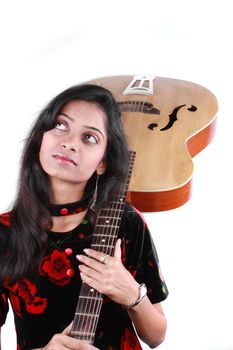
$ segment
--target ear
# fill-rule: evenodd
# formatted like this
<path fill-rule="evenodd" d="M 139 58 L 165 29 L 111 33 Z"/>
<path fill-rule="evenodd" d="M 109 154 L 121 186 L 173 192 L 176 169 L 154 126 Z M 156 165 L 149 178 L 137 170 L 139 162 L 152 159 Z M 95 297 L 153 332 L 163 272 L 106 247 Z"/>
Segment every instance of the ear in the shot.
<path fill-rule="evenodd" d="M 106 168 L 106 164 L 103 160 L 99 165 L 96 170 L 97 175 L 103 175 L 105 172 Z"/>

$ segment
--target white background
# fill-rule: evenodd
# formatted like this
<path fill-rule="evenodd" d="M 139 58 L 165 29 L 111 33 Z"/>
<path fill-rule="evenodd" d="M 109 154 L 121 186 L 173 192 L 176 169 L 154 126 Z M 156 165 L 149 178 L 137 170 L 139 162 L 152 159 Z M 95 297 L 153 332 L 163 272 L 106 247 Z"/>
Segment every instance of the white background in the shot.
<path fill-rule="evenodd" d="M 19 158 L 22 142 L 30 125 L 41 108 L 56 94 L 69 86 L 98 77 L 116 75 L 152 74 L 157 76 L 188 80 L 204 86 L 215 94 L 219 103 L 218 123 L 215 137 L 211 144 L 194 158 L 193 191 L 190 201 L 178 209 L 145 215 L 153 234 L 170 295 L 163 305 L 168 321 L 167 339 L 158 349 L 166 350 L 233 350 L 232 326 L 233 322 L 232 243 L 232 160 L 233 138 L 232 87 L 233 75 L 232 32 L 233 28 L 231 0 L 168 0 L 158 1 L 154 0 L 80 1 L 67 0 L 13 1 L 9 0 L 0 4 L 0 33 L 1 37 L 0 92 L 1 105 L 0 114 L 0 152 L 1 156 L 0 209 L 3 213 L 8 207 L 15 194 Z M 10 316 L 7 325 L 3 327 L 3 350 L 14 350 L 14 330 Z"/>

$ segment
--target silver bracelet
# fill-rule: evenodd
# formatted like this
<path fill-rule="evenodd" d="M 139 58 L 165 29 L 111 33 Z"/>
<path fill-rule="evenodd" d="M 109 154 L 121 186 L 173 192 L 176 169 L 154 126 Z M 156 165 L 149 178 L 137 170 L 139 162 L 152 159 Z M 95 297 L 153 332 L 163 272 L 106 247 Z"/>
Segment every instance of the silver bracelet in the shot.
<path fill-rule="evenodd" d="M 139 284 L 139 295 L 136 301 L 135 301 L 128 306 L 123 306 L 123 308 L 127 309 L 125 310 L 129 310 L 133 308 L 140 303 L 143 298 L 147 295 L 147 288 L 145 284 L 143 282 L 140 286 Z"/>

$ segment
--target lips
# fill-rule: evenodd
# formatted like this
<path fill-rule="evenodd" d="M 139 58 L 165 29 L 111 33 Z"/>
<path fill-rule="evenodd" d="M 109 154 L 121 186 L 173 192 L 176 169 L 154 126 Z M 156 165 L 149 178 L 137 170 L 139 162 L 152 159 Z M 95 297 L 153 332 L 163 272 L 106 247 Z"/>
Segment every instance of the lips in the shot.
<path fill-rule="evenodd" d="M 77 163 L 71 158 L 67 156 L 59 154 L 56 154 L 52 156 L 59 162 L 65 164 L 72 164 L 76 166 L 77 166 Z"/>

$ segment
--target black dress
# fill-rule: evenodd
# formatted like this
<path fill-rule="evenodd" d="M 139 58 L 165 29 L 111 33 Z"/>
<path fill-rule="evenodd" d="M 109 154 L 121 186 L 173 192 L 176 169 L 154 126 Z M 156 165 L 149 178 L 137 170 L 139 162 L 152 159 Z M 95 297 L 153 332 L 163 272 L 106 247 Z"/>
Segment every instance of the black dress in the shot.
<path fill-rule="evenodd" d="M 17 338 L 17 350 L 27 350 L 45 346 L 54 334 L 61 332 L 73 319 L 81 284 L 78 267 L 79 263 L 75 256 L 82 253 L 83 249 L 90 246 L 93 229 L 87 215 L 80 225 L 71 231 L 62 233 L 48 232 L 48 247 L 47 252 L 40 264 L 37 274 L 33 280 L 26 277 L 11 286 L 0 286 L 0 325 L 4 324 L 8 310 L 8 300 L 10 300 L 13 309 Z M 122 262 L 139 283 L 145 282 L 148 290 L 148 296 L 152 303 L 158 303 L 164 300 L 168 294 L 167 288 L 160 271 L 158 257 L 150 233 L 142 216 L 135 208 L 126 203 L 119 234 L 122 241 Z M 105 297 L 103 302 L 96 333 L 94 345 L 101 350 L 117 350 L 142 349 L 133 327 L 132 323 L 125 309 Z M 0 218 L 0 234 L 7 230 L 11 233 L 10 214 L 2 214 Z M 70 278 L 67 273 L 68 268 L 74 270 L 74 275 Z M 72 248 L 72 255 L 67 255 L 67 248 Z"/>

